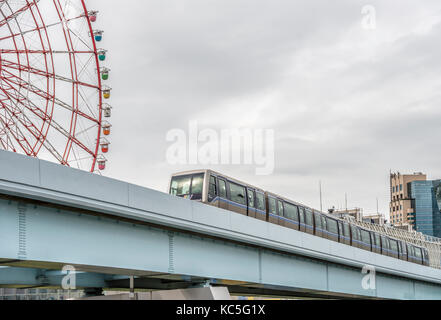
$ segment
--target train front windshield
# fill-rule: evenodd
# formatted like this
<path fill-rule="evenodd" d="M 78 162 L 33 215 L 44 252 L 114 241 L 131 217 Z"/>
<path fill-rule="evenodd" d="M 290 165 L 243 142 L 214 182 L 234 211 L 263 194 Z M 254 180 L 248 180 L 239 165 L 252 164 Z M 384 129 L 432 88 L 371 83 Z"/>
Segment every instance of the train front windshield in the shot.
<path fill-rule="evenodd" d="M 172 177 L 170 188 L 170 194 L 181 197 L 193 200 L 201 200 L 202 198 L 203 187 L 204 175 L 203 173 L 199 174 L 181 176 Z"/>

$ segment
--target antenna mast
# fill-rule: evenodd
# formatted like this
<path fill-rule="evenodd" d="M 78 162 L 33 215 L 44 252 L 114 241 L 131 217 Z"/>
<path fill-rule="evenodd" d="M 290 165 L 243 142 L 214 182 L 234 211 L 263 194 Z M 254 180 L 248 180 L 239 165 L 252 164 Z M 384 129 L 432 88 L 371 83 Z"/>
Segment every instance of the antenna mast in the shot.
<path fill-rule="evenodd" d="M 322 188 L 321 179 L 319 182 L 320 199 L 320 211 L 323 212 L 322 196 Z"/>

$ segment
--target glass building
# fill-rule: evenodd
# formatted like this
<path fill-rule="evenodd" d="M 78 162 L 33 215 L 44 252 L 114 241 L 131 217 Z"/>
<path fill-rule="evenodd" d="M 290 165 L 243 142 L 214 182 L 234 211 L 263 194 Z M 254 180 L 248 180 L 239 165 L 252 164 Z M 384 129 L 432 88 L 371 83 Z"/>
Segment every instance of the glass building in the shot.
<path fill-rule="evenodd" d="M 413 181 L 408 184 L 409 197 L 411 201 L 412 212 L 410 213 L 408 218 L 416 231 L 417 231 L 430 236 L 441 237 L 441 180 L 434 180 L 432 181 Z"/>

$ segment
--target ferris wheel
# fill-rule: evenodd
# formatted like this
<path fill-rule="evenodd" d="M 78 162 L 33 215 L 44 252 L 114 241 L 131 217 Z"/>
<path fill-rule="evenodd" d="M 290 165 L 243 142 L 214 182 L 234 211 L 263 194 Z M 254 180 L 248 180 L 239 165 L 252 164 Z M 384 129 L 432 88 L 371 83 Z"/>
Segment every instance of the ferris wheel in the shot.
<path fill-rule="evenodd" d="M 73 167 L 98 173 L 105 169 L 107 160 L 105 155 L 109 150 L 111 125 L 109 121 L 112 108 L 108 102 L 111 94 L 111 87 L 107 84 L 110 69 L 105 66 L 107 51 L 100 46 L 103 39 L 103 31 L 95 28 L 98 15 L 98 11 L 88 11 L 84 0 L 0 0 L 0 149 L 21 153 Z"/>

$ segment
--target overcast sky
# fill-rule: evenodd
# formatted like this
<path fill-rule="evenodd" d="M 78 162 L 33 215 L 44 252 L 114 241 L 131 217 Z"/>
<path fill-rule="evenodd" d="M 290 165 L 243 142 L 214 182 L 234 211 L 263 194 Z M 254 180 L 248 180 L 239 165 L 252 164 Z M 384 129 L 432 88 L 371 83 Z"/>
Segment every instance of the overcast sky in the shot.
<path fill-rule="evenodd" d="M 441 178 L 441 149 L 439 145 L 441 134 L 441 0 L 388 0 L 374 1 L 340 0 L 331 1 L 243 0 L 105 0 L 87 0 L 88 8 L 100 10 L 96 27 L 105 30 L 103 46 L 109 50 L 107 64 L 111 69 L 113 124 L 107 176 L 164 191 L 171 173 L 202 166 L 180 166 L 168 164 L 165 157 L 170 144 L 165 138 L 168 131 L 175 128 L 187 130 L 189 121 L 196 120 L 202 128 L 266 128 L 275 130 L 275 170 L 271 176 L 255 176 L 255 166 L 217 166 L 213 168 L 226 174 L 317 208 L 319 204 L 319 179 L 323 185 L 324 208 L 343 207 L 346 192 L 349 207 L 363 207 L 365 213 L 375 212 L 377 196 L 381 212 L 388 214 L 389 189 L 388 178 L 390 169 L 405 172 L 423 171 L 431 178 Z M 373 5 L 377 14 L 376 30 L 367 30 L 362 27 L 362 8 L 366 5 Z"/>

